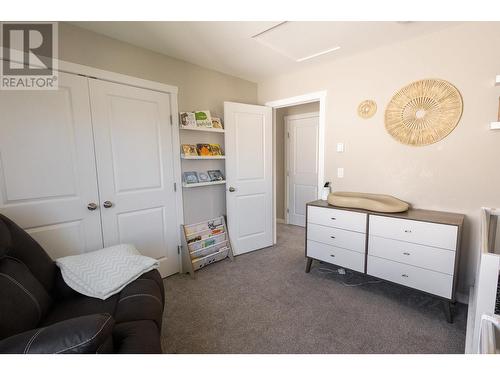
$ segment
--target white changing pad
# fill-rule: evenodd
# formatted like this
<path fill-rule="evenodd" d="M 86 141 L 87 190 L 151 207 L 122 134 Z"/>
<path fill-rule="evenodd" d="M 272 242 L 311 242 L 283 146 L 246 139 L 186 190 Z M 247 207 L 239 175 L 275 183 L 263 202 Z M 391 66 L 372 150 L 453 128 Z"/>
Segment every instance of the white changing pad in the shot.
<path fill-rule="evenodd" d="M 158 261 L 152 258 L 141 255 L 133 245 L 125 244 L 118 245 L 78 255 L 59 258 L 55 261 L 61 270 L 62 276 L 64 280 L 71 288 L 80 293 L 91 297 L 98 298 L 103 300 L 121 291 L 123 288 L 143 274 L 159 267 Z"/>

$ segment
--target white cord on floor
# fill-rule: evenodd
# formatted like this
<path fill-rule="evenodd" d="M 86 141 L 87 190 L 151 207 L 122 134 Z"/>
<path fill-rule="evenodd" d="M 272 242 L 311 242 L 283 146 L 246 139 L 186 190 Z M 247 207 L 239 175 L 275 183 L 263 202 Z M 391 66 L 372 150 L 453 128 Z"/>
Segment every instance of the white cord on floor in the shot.
<path fill-rule="evenodd" d="M 348 284 L 344 282 L 342 282 L 343 285 L 347 287 L 355 287 L 370 284 L 378 284 L 383 282 L 383 280 L 372 280 L 374 281 L 369 281 L 356 284 Z"/>
<path fill-rule="evenodd" d="M 356 287 L 364 285 L 373 284 L 378 284 L 383 282 L 383 280 L 370 280 L 372 281 L 368 281 L 355 284 L 349 284 L 343 281 L 341 281 L 342 285 L 346 286 L 347 287 Z M 340 275 L 338 272 L 339 269 L 323 268 L 318 268 L 318 271 L 321 273 L 337 274 Z M 348 273 L 352 273 L 352 272 L 345 270 L 346 274 Z"/>

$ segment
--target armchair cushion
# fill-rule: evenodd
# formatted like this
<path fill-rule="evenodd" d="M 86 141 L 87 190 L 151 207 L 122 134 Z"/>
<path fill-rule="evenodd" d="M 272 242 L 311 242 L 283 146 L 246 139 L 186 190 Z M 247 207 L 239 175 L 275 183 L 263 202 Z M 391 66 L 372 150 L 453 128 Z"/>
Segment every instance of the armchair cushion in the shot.
<path fill-rule="evenodd" d="M 160 340 L 160 332 L 155 322 L 148 320 L 140 320 L 131 322 L 117 323 L 115 326 L 113 337 L 114 335 L 115 352 L 122 354 L 134 354 L 138 353 L 145 354 L 161 354 L 162 350 Z"/>
<path fill-rule="evenodd" d="M 0 353 L 11 354 L 56 354 L 101 353 L 112 352 L 112 332 L 114 324 L 114 320 L 110 314 L 94 314 L 66 320 L 52 325 L 31 330 L 8 338 L 0 341 Z"/>
<path fill-rule="evenodd" d="M 51 305 L 51 298 L 43 286 L 33 275 L 25 264 L 19 260 L 5 255 L 0 262 L 0 339 L 37 327 L 38 325 L 46 315 Z"/>
<path fill-rule="evenodd" d="M 35 278 L 42 284 L 46 291 L 50 293 L 53 287 L 54 275 L 57 267 L 52 260 L 39 244 L 26 232 L 11 220 L 0 214 L 0 259 L 5 256 L 9 256 L 17 259 L 26 265 Z"/>
<path fill-rule="evenodd" d="M 112 315 L 115 319 L 115 311 L 119 295 L 112 296 L 106 300 L 102 300 L 85 296 L 80 294 L 78 294 L 74 297 L 58 301 L 49 312 L 46 317 L 41 323 L 40 326 L 48 326 L 65 320 L 88 315 L 106 313 Z"/>
<path fill-rule="evenodd" d="M 163 300 L 160 289 L 154 280 L 148 279 L 139 279 L 134 281 L 121 291 L 117 304 L 114 316 L 117 323 L 142 320 L 149 320 L 155 322 L 159 330 L 162 324 Z"/>

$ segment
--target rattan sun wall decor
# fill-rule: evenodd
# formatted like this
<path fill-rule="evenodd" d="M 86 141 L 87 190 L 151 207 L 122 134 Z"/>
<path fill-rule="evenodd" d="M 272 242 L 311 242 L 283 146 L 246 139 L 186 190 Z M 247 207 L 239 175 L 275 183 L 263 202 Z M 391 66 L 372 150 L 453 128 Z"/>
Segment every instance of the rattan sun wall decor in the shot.
<path fill-rule="evenodd" d="M 414 146 L 428 145 L 439 141 L 451 133 L 458 123 L 462 115 L 463 103 L 461 95 L 457 88 L 447 81 L 436 79 L 426 79 L 414 82 L 404 87 L 395 94 L 388 105 L 385 112 L 385 126 L 388 133 L 401 143 Z"/>
<path fill-rule="evenodd" d="M 374 100 L 365 100 L 359 104 L 358 109 L 358 114 L 361 118 L 366 119 L 370 118 L 375 114 L 377 110 L 377 106 Z"/>

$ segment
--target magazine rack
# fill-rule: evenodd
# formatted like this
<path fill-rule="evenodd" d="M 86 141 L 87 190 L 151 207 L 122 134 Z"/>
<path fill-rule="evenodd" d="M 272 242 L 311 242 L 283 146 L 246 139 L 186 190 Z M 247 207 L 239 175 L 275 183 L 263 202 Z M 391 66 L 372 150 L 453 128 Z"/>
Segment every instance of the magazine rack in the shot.
<path fill-rule="evenodd" d="M 192 278 L 196 278 L 194 272 L 210 264 L 224 259 L 228 257 L 233 261 L 233 254 L 225 220 L 222 216 L 195 224 L 181 225 L 182 249 L 181 253 L 182 261 L 182 273 L 189 272 Z"/>

